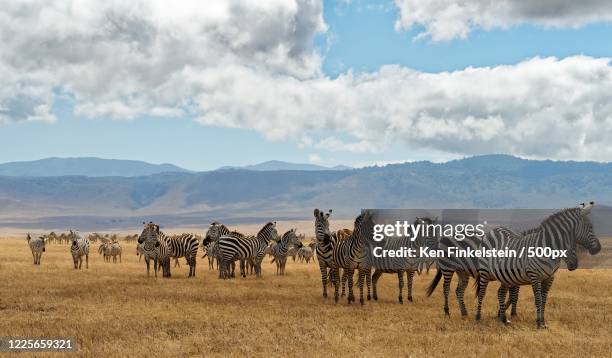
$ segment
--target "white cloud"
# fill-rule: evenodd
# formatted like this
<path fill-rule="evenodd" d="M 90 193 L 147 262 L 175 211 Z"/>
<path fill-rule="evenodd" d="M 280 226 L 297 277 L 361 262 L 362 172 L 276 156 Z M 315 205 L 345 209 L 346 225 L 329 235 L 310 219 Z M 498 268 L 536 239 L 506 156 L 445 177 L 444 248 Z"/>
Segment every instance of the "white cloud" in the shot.
<path fill-rule="evenodd" d="M 416 26 L 422 26 L 425 30 L 417 37 L 430 37 L 435 41 L 444 41 L 459 38 L 466 38 L 472 30 L 477 28 L 488 30 L 495 28 L 507 28 L 511 26 L 527 23 L 539 25 L 546 27 L 578 27 L 590 23 L 597 22 L 612 21 L 612 2 L 605 0 L 585 0 L 581 1 L 569 0 L 464 0 L 460 1 L 454 0 L 394 0 L 400 11 L 400 16 L 395 25 L 397 30 L 410 29 Z"/>
<path fill-rule="evenodd" d="M 536 58 L 512 65 L 466 69 L 453 72 L 425 73 L 398 66 L 384 66 L 375 72 L 356 75 L 349 71 L 333 79 L 321 73 L 321 57 L 313 48 L 313 37 L 326 29 L 320 1 L 292 0 L 215 2 L 213 8 L 203 7 L 199 1 L 184 1 L 179 8 L 165 1 L 105 2 L 80 0 L 73 2 L 9 2 L 0 8 L 0 38 L 4 44 L 0 56 L 0 122 L 20 120 L 53 120 L 52 105 L 61 95 L 74 101 L 76 113 L 84 116 L 129 119 L 144 115 L 171 117 L 188 115 L 203 125 L 242 128 L 255 131 L 272 140 L 292 140 L 298 147 L 322 151 L 345 151 L 358 154 L 384 151 L 396 145 L 451 156 L 499 152 L 541 158 L 612 160 L 612 105 L 609 100 L 612 87 L 612 68 L 608 60 L 581 56 L 564 58 Z"/>

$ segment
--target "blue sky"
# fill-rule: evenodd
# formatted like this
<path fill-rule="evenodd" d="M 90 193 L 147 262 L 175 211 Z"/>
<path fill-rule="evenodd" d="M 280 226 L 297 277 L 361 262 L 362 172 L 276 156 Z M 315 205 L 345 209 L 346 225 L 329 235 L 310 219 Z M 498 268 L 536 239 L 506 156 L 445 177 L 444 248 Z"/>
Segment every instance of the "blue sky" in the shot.
<path fill-rule="evenodd" d="M 0 162 L 31 160 L 54 156 L 63 157 L 93 156 L 109 158 L 142 160 L 154 163 L 171 163 L 194 170 L 207 170 L 226 165 L 246 165 L 274 159 L 296 162 L 311 162 L 331 166 L 339 164 L 358 166 L 380 163 L 419 160 L 445 160 L 475 154 L 502 152 L 529 157 L 564 159 L 578 159 L 609 160 L 607 156 L 596 157 L 587 152 L 572 156 L 570 148 L 565 151 L 547 152 L 539 148 L 519 149 L 521 142 L 501 146 L 491 145 L 495 138 L 454 147 L 442 143 L 429 146 L 426 140 L 421 142 L 390 135 L 381 136 L 382 145 L 373 149 L 338 150 L 337 146 L 319 145 L 330 134 L 342 143 L 354 141 L 361 143 L 372 140 L 372 136 L 362 134 L 357 124 L 354 132 L 345 130 L 338 122 L 326 123 L 309 131 L 306 137 L 289 130 L 278 135 L 268 135 L 270 128 L 256 124 L 245 124 L 251 119 L 230 120 L 223 117 L 198 121 L 202 113 L 187 110 L 178 116 L 165 117 L 141 113 L 126 118 L 103 111 L 93 115 L 85 110 L 74 110 L 83 95 L 66 89 L 81 86 L 72 84 L 61 90 L 55 88 L 50 113 L 55 116 L 55 121 L 25 120 L 0 120 Z M 469 67 L 479 68 L 506 65 L 512 66 L 535 57 L 556 57 L 560 59 L 580 55 L 596 59 L 610 56 L 610 47 L 605 45 L 612 36 L 612 27 L 608 21 L 596 21 L 578 26 L 547 27 L 537 23 L 519 23 L 508 28 L 472 29 L 468 37 L 437 41 L 429 37 L 417 39 L 418 34 L 426 31 L 427 23 L 397 30 L 394 25 L 401 15 L 393 2 L 372 2 L 355 0 L 351 2 L 324 1 L 323 18 L 327 28 L 318 32 L 306 41 L 321 56 L 320 73 L 303 75 L 276 69 L 272 77 L 285 76 L 300 83 L 317 78 L 331 83 L 351 73 L 355 76 L 375 74 L 385 65 L 397 65 L 402 70 L 414 70 L 421 74 L 439 74 L 446 71 L 461 71 Z M 377 121 L 376 116 L 363 115 L 364 122 Z M 450 106 L 443 104 L 430 112 L 443 111 Z M 471 112 L 482 112 L 471 108 L 465 117 L 472 116 Z M 495 110 L 495 114 L 504 113 L 503 108 Z M 224 116 L 235 111 L 223 110 Z M 88 89 L 87 95 L 99 91 Z M 385 107 L 384 96 L 379 105 Z M 202 112 L 207 115 L 211 112 L 207 108 Z M 381 130 L 390 132 L 388 125 Z M 446 122 L 447 118 L 434 118 Z M 275 101 L 282 101 L 281 95 Z M 307 122 L 303 128 L 310 128 Z"/>

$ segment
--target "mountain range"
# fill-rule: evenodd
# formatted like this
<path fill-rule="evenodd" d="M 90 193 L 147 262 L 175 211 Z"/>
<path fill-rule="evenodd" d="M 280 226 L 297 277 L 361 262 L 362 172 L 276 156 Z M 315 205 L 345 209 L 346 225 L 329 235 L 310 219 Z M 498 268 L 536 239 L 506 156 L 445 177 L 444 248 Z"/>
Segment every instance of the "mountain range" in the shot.
<path fill-rule="evenodd" d="M 505 155 L 485 155 L 442 163 L 418 162 L 369 167 L 349 170 L 262 170 L 243 168 L 202 172 L 190 172 L 180 168 L 154 166 L 162 172 L 131 176 L 136 170 L 124 170 L 124 176 L 38 176 L 31 174 L 45 172 L 30 167 L 28 176 L 0 176 L 0 225 L 13 226 L 65 227 L 72 223 L 74 227 L 122 227 L 144 220 L 159 220 L 171 225 L 187 225 L 219 219 L 237 222 L 260 221 L 266 219 L 310 219 L 313 207 L 333 208 L 336 217 L 351 218 L 362 208 L 561 208 L 592 200 L 605 205 L 612 205 L 612 163 L 527 160 Z M 104 173 L 92 169 L 89 173 Z"/>

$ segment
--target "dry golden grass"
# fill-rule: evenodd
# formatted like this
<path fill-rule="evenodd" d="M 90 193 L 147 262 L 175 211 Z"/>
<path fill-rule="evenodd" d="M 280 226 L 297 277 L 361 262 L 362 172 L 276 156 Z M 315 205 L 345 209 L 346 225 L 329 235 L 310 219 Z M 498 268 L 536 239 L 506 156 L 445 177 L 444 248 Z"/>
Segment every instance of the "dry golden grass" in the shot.
<path fill-rule="evenodd" d="M 40 266 L 33 265 L 30 251 L 24 239 L 0 239 L 0 336 L 76 336 L 78 353 L 85 356 L 226 355 L 319 356 L 331 354 L 341 356 L 426 356 L 513 356 L 538 354 L 545 356 L 610 356 L 612 349 L 612 270 L 560 271 L 551 292 L 547 312 L 548 331 L 535 330 L 532 289 L 526 287 L 521 291 L 519 314 L 510 327 L 504 327 L 495 320 L 495 284 L 491 285 L 485 305 L 483 323 L 473 321 L 474 298 L 471 290 L 467 302 L 470 313 L 469 319 L 461 319 L 453 296 L 450 319 L 443 316 L 441 285 L 431 298 L 426 298 L 423 291 L 434 275 L 415 277 L 415 303 L 401 305 L 397 303 L 396 276 L 386 275 L 381 279 L 379 293 L 380 301 L 348 306 L 344 298 L 339 305 L 322 301 L 318 264 L 288 263 L 286 277 L 276 277 L 274 267 L 266 262 L 262 280 L 251 277 L 226 281 L 218 280 L 215 272 L 208 271 L 206 260 L 198 260 L 197 278 L 187 279 L 187 267 L 173 268 L 172 279 L 146 278 L 144 262 L 138 262 L 133 244 L 124 248 L 123 264 L 105 263 L 93 248 L 88 270 L 74 271 L 68 245 L 49 245 Z"/>

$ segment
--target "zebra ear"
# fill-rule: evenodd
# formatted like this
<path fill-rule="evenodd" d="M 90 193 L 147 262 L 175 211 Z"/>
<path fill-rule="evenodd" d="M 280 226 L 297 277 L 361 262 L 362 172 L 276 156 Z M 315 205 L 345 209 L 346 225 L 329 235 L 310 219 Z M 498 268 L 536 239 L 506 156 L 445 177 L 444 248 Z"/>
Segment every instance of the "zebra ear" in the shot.
<path fill-rule="evenodd" d="M 317 218 L 319 217 L 320 213 L 319 209 L 317 208 L 315 208 L 314 211 L 314 217 Z"/>

